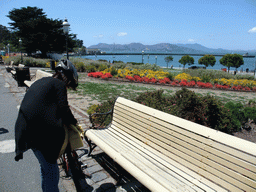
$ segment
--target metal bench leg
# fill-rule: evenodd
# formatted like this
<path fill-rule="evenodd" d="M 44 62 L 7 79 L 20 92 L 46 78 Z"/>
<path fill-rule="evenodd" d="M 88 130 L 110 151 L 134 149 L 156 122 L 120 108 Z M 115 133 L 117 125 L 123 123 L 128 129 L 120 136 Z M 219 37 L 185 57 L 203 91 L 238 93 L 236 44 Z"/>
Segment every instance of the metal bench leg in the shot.
<path fill-rule="evenodd" d="M 86 136 L 84 137 L 89 146 L 88 158 L 90 156 L 91 156 L 92 151 L 94 150 L 97 145 L 91 142 L 91 140 L 89 140 Z"/>

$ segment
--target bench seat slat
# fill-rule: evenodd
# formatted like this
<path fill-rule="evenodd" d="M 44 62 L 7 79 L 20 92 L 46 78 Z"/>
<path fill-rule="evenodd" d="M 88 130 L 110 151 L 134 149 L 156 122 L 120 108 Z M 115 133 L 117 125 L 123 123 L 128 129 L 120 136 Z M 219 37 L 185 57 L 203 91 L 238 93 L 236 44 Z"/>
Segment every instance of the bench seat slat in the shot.
<path fill-rule="evenodd" d="M 147 139 L 139 134 L 135 134 L 133 133 L 138 131 L 136 130 L 127 130 L 127 128 L 123 128 L 124 125 L 113 122 L 114 125 L 130 134 L 149 145 L 150 146 L 155 149 L 158 150 L 169 157 L 178 162 L 182 165 L 207 178 L 211 178 L 211 180 L 221 185 L 226 187 L 228 189 L 238 191 L 240 190 L 232 184 L 230 183 L 234 182 L 237 183 L 237 181 L 228 177 L 224 174 L 215 170 L 208 166 L 207 166 L 199 161 L 197 161 L 192 157 L 187 155 L 180 151 L 175 148 L 171 148 L 167 146 L 162 142 L 156 139 L 152 138 L 151 139 L 151 140 Z M 219 175 L 220 175 L 225 178 L 225 180 L 222 178 L 220 179 Z M 246 187 L 248 186 L 243 186 Z"/>
<path fill-rule="evenodd" d="M 111 129 L 107 129 L 107 130 L 103 132 L 99 131 L 92 133 L 99 138 L 103 140 L 103 139 L 108 141 L 108 145 L 112 147 L 118 153 L 125 158 L 135 166 L 150 177 L 158 182 L 159 182 L 160 185 L 165 186 L 168 190 L 173 191 L 202 191 L 201 189 L 195 186 L 183 185 L 185 184 L 170 174 L 167 173 L 157 166 L 154 166 L 154 162 L 145 155 L 145 156 L 141 155 L 138 151 L 135 150 L 136 148 L 130 146 L 130 143 L 126 143 L 121 137 L 117 139 L 114 135 L 113 137 L 112 131 Z M 131 171 L 130 169 L 129 172 Z"/>
<path fill-rule="evenodd" d="M 162 141 L 166 141 L 165 143 L 169 145 L 173 143 L 181 145 L 183 148 L 187 148 L 189 151 L 193 151 L 197 154 L 202 155 L 197 157 L 203 162 L 208 162 L 210 158 L 214 162 L 210 162 L 209 166 L 210 165 L 217 168 L 221 171 L 226 173 L 232 176 L 238 180 L 246 183 L 251 181 L 244 177 L 246 176 L 256 180 L 256 174 L 252 172 L 251 168 L 253 169 L 256 168 L 247 163 L 238 159 L 232 157 L 222 152 L 218 151 L 213 155 L 211 152 L 215 149 L 209 148 L 207 149 L 210 151 L 206 151 L 207 147 L 203 149 L 199 147 L 203 144 L 199 142 L 195 143 L 191 138 L 186 137 L 181 140 L 182 136 L 183 135 L 179 135 L 175 137 L 173 131 L 171 135 L 167 132 L 169 131 L 163 132 L 164 127 L 159 125 L 154 122 L 150 122 L 150 125 L 145 123 L 143 125 L 143 121 L 141 117 L 138 113 L 134 113 L 134 111 L 131 113 L 126 110 L 124 110 L 117 108 L 115 114 L 124 115 L 128 118 L 130 118 L 126 120 L 129 122 L 133 122 L 133 126 L 139 125 L 140 130 L 144 131 L 145 135 L 150 134 L 150 132 L 158 139 Z M 240 166 L 232 163 L 235 159 Z M 243 174 L 244 175 L 237 175 L 236 172 Z M 240 164 L 245 164 L 243 169 Z M 227 160 L 223 159 L 225 155 Z M 232 171 L 229 169 L 235 170 L 235 173 Z M 194 146 L 190 144 L 194 142 Z M 120 121 L 126 121 L 125 119 Z M 157 138 L 157 134 L 159 137 Z"/>
<path fill-rule="evenodd" d="M 156 134 L 152 135 L 150 131 L 146 129 L 143 129 L 143 125 L 139 122 L 132 122 L 133 119 L 123 119 L 125 118 L 119 116 L 120 121 L 125 123 L 127 127 L 129 126 L 134 127 L 139 126 L 141 130 L 136 132 L 140 134 L 141 135 L 145 135 L 145 138 L 164 148 L 164 150 L 171 151 L 175 151 L 174 153 L 185 159 L 186 159 L 192 163 L 196 164 L 199 168 L 202 168 L 216 175 L 217 176 L 222 175 L 222 179 L 223 178 L 230 183 L 236 183 L 236 186 L 242 186 L 245 188 L 247 188 L 247 186 L 243 184 L 252 185 L 256 186 L 255 182 L 240 174 L 234 171 L 227 168 L 223 165 L 221 165 L 202 155 L 199 155 L 196 150 L 197 150 L 195 146 L 192 150 L 192 147 L 188 148 L 186 147 L 190 145 L 187 143 L 182 143 L 177 138 L 177 143 L 173 142 L 172 138 L 169 140 Z M 184 146 L 180 146 L 181 143 Z M 118 116 L 117 112 L 115 115 Z M 117 120 L 117 118 L 114 119 Z"/>
<path fill-rule="evenodd" d="M 255 181 L 253 181 L 241 175 L 236 175 L 238 174 L 234 172 L 230 172 L 230 170 L 224 168 L 225 172 L 229 172 L 229 176 L 222 172 L 221 168 L 218 164 L 219 170 L 214 169 L 210 166 L 203 164 L 202 160 L 197 155 L 198 163 L 197 161 L 195 165 L 199 167 L 193 171 L 200 172 L 201 172 L 205 174 L 213 174 L 215 175 L 215 179 L 219 180 L 219 182 L 223 183 L 223 181 L 218 179 L 219 175 L 229 183 L 231 183 L 230 187 L 232 188 L 233 184 L 236 184 L 236 186 L 242 187 L 248 190 L 254 190 L 250 187 L 239 181 L 242 180 L 247 184 L 248 184 L 255 187 Z M 187 165 L 187 161 L 194 164 L 195 159 L 190 156 L 186 156 L 191 152 L 188 150 L 184 152 L 186 153 L 179 151 L 180 149 L 179 147 L 177 151 L 177 146 L 176 144 L 175 148 L 167 150 L 168 151 L 176 151 L 172 153 L 179 156 L 177 157 L 188 160 L 183 163 Z M 153 140 L 153 143 L 160 147 L 165 146 L 165 148 L 168 148 L 169 146 L 162 142 L 163 138 L 152 138 L 149 140 L 147 137 L 144 141 L 144 142 L 148 142 L 151 140 Z M 133 129 L 132 134 L 135 132 L 141 136 L 142 135 L 148 135 L 151 133 L 149 132 L 141 132 L 140 130 L 141 126 L 135 123 L 129 126 Z M 131 124 L 132 119 L 121 119 L 120 121 L 126 126 L 130 124 Z M 115 115 L 119 112 L 114 112 L 114 116 L 113 121 L 115 121 Z M 125 116 L 127 116 L 128 111 L 127 111 Z M 204 159 L 208 162 L 207 158 Z M 239 177 L 237 181 L 237 177 L 240 176 L 240 179 Z M 224 186 L 228 184 L 223 185 Z M 120 126 L 119 124 L 118 127 Z M 203 167 L 203 172 L 202 170 Z"/>
<path fill-rule="evenodd" d="M 181 167 L 178 163 L 176 168 L 173 164 L 174 162 L 169 158 L 163 158 L 163 155 L 155 150 L 151 148 L 148 148 L 148 146 L 141 142 L 139 142 L 132 137 L 128 134 L 120 130 L 113 129 L 114 125 L 113 125 L 106 131 L 113 137 L 117 140 L 118 140 L 128 148 L 133 151 L 135 151 L 140 155 L 152 162 L 154 166 L 156 166 L 163 170 L 167 173 L 178 179 L 180 181 L 185 183 L 191 187 L 196 189 L 196 191 L 203 189 L 207 191 L 216 191 L 214 190 L 208 186 L 200 182 L 188 173 L 188 169 L 184 171 L 185 167 Z M 202 179 L 204 178 L 200 178 L 200 180 Z M 218 186 L 217 189 L 219 189 Z"/>
<path fill-rule="evenodd" d="M 171 190 L 167 189 L 161 185 L 154 179 L 153 179 L 146 174 L 147 173 L 142 172 L 139 168 L 135 166 L 129 161 L 110 146 L 108 145 L 108 141 L 100 138 L 96 136 L 94 131 L 89 130 L 86 132 L 86 136 L 89 138 L 99 147 L 114 160 L 125 169 L 128 171 L 137 179 L 143 184 L 148 187 L 151 191 L 156 191 L 167 192 Z"/>
<path fill-rule="evenodd" d="M 152 177 L 162 185 L 168 189 L 173 189 L 171 190 L 178 189 L 187 189 L 188 191 L 187 185 L 183 185 L 185 186 L 183 188 L 182 185 L 178 179 L 177 181 L 175 177 L 172 177 L 162 170 L 157 167 L 159 166 L 153 166 L 152 162 L 149 161 L 149 159 L 142 156 L 123 142 L 123 143 L 115 139 L 115 137 L 112 137 L 108 130 L 103 134 L 101 134 L 98 131 L 95 135 L 100 138 L 102 139 L 106 139 L 109 143 L 109 145 L 113 146 L 112 148 L 116 150 L 119 154 L 123 156 L 141 170 L 146 173 L 151 177 Z M 172 185 L 170 183 L 174 182 Z"/>
<path fill-rule="evenodd" d="M 116 127 L 112 123 L 111 128 L 113 129 L 112 132 L 114 132 L 120 137 L 121 137 L 128 142 L 133 142 L 142 151 L 149 156 L 150 156 L 155 159 L 156 159 L 160 162 L 172 172 L 174 172 L 181 176 L 183 178 L 189 181 L 199 187 L 208 191 L 214 190 L 219 191 L 228 191 L 222 188 L 221 188 L 217 185 L 201 176 L 187 168 L 187 167 L 183 166 L 179 163 L 173 160 L 164 154 L 156 150 L 152 149 L 152 147 L 147 144 L 136 139 L 134 137 L 120 129 Z M 210 186 L 211 188 L 208 187 Z"/>

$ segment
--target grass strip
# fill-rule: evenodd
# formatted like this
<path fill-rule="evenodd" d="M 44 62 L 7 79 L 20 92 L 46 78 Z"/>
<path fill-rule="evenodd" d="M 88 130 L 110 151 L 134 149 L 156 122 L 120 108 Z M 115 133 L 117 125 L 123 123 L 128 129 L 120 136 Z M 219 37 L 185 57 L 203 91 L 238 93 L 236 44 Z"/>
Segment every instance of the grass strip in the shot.
<path fill-rule="evenodd" d="M 99 102 L 103 102 L 109 100 L 109 99 L 113 99 L 119 96 L 126 97 L 124 98 L 131 99 L 137 97 L 140 93 L 148 91 L 153 91 L 157 89 L 144 86 L 140 86 L 132 84 L 121 84 L 103 83 L 87 82 L 85 83 L 79 83 L 79 85 L 77 89 L 77 91 L 68 91 L 71 93 L 77 93 L 78 95 L 91 97 L 90 101 L 95 100 Z M 216 93 L 212 91 L 208 91 L 210 92 L 202 93 L 195 93 L 202 96 L 205 95 L 210 95 L 214 96 L 218 99 L 225 103 L 231 100 L 235 102 L 240 102 L 244 104 L 246 104 L 250 101 L 247 97 L 243 97 L 239 95 L 239 92 L 235 93 L 221 93 L 220 95 L 216 95 Z M 164 90 L 164 95 L 168 96 L 169 95 L 175 94 L 175 91 L 168 89 L 163 89 L 165 88 L 161 89 Z"/>

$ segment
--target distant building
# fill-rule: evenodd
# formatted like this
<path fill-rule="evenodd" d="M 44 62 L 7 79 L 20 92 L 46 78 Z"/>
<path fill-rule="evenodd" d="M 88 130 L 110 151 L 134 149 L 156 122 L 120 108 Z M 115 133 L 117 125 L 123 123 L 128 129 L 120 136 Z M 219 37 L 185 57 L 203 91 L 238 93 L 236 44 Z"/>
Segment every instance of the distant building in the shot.
<path fill-rule="evenodd" d="M 100 49 L 88 49 L 87 47 L 86 51 L 88 55 L 96 55 L 94 54 L 99 55 L 101 54 L 101 53 Z"/>

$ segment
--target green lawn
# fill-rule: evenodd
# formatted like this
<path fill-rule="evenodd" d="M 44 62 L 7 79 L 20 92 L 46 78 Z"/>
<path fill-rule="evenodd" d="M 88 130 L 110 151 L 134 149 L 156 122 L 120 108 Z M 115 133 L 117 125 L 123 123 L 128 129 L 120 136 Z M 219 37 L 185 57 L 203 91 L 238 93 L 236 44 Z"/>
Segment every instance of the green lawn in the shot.
<path fill-rule="evenodd" d="M 152 88 L 130 84 L 121 84 L 105 83 L 101 83 L 88 82 L 84 83 L 80 83 L 77 89 L 77 91 L 68 91 L 71 93 L 77 93 L 78 95 L 91 97 L 91 100 L 96 100 L 100 102 L 103 102 L 116 97 L 120 96 L 124 97 L 128 99 L 131 99 L 139 95 L 141 92 L 152 91 L 156 90 L 157 89 L 152 87 Z M 248 103 L 249 99 L 245 96 L 240 96 L 239 92 L 224 92 L 219 95 L 217 95 L 214 91 L 209 89 L 210 90 L 205 93 L 196 93 L 201 96 L 206 95 L 212 95 L 224 102 L 227 102 L 231 100 L 243 103 L 243 104 Z M 162 90 L 164 90 L 164 95 L 171 95 L 175 93 L 176 92 L 167 88 Z"/>

